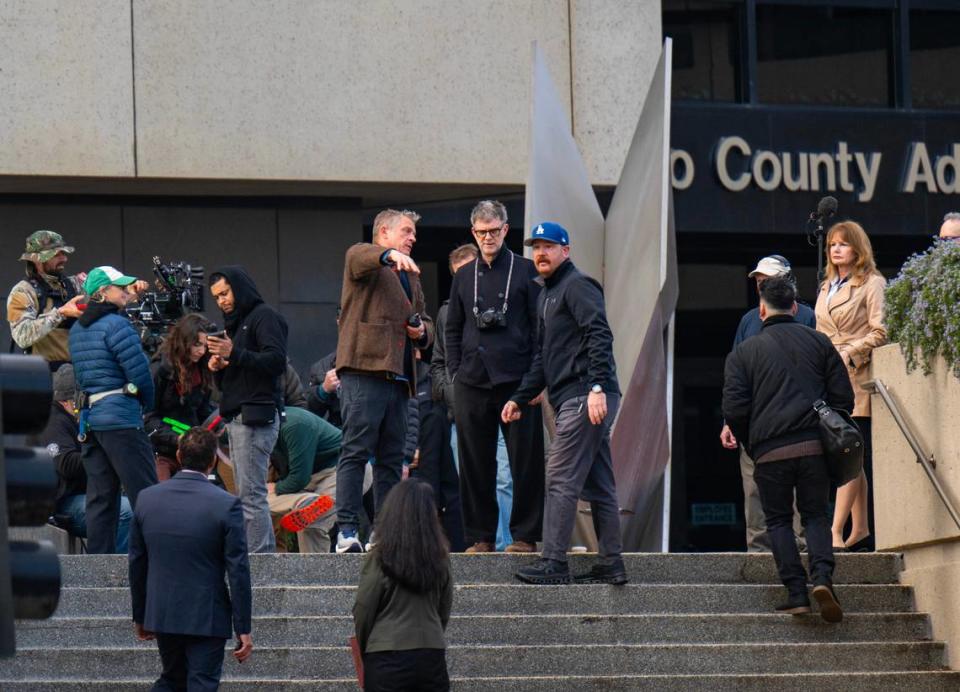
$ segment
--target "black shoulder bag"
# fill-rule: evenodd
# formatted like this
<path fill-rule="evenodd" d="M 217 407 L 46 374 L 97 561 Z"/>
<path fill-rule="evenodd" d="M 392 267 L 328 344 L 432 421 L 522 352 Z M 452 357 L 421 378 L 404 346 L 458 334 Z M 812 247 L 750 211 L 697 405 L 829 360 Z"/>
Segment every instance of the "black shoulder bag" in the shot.
<path fill-rule="evenodd" d="M 772 334 L 768 334 L 768 341 L 776 347 L 784 357 L 784 362 L 787 378 L 793 381 L 813 402 L 812 406 L 818 417 L 821 441 L 832 481 L 839 487 L 857 478 L 863 469 L 864 444 L 863 435 L 856 423 L 848 412 L 834 409 L 814 392 L 810 388 L 808 380 L 801 376 L 789 354 L 777 341 Z"/>

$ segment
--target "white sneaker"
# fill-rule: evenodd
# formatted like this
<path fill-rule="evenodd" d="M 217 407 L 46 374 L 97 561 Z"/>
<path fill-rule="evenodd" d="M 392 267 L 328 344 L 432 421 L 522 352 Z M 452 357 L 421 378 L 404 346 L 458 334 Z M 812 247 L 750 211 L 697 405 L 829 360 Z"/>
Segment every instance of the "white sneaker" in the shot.
<path fill-rule="evenodd" d="M 355 530 L 346 529 L 348 530 L 341 530 L 338 534 L 336 549 L 336 553 L 360 553 L 364 552 L 363 546 L 358 538 Z"/>
<path fill-rule="evenodd" d="M 368 552 L 376 545 L 376 540 L 375 531 L 371 530 L 368 540 L 364 547 L 365 551 Z"/>

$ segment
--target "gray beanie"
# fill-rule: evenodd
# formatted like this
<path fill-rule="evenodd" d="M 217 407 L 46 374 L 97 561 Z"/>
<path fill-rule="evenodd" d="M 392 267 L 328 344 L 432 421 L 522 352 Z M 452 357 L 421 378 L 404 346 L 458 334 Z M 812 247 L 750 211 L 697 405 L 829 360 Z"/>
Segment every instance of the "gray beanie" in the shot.
<path fill-rule="evenodd" d="M 76 384 L 74 372 L 74 367 L 68 363 L 60 366 L 53 376 L 53 397 L 55 401 L 65 401 L 74 399 L 76 392 Z"/>

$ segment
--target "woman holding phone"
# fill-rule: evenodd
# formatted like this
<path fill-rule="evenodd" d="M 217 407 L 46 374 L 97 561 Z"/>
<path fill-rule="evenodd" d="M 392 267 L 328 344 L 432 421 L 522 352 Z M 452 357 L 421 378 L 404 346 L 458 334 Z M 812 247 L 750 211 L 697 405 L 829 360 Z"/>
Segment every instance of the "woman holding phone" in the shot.
<path fill-rule="evenodd" d="M 207 335 L 216 331 L 216 326 L 200 314 L 193 313 L 180 318 L 166 335 L 156 358 L 150 366 L 156 392 L 155 409 L 146 417 L 146 428 L 157 456 L 157 473 L 159 481 L 169 480 L 181 467 L 175 456 L 179 438 L 185 429 L 201 424 L 214 409 L 211 403 L 212 375 L 208 367 Z"/>

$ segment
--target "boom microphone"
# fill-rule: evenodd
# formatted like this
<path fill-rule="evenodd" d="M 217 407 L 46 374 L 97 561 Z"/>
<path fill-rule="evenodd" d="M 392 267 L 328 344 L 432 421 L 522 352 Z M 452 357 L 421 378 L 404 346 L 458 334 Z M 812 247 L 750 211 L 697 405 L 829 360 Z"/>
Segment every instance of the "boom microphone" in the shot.
<path fill-rule="evenodd" d="M 819 201 L 816 212 L 816 216 L 823 219 L 828 219 L 835 215 L 838 208 L 838 203 L 837 199 L 831 196 L 825 196 Z"/>
<path fill-rule="evenodd" d="M 816 245 L 818 249 L 818 280 L 822 281 L 825 276 L 824 265 L 824 252 L 823 248 L 826 222 L 834 216 L 838 209 L 838 200 L 832 196 L 824 196 L 818 203 L 816 211 L 811 213 L 807 226 L 808 242 L 812 245 Z"/>

